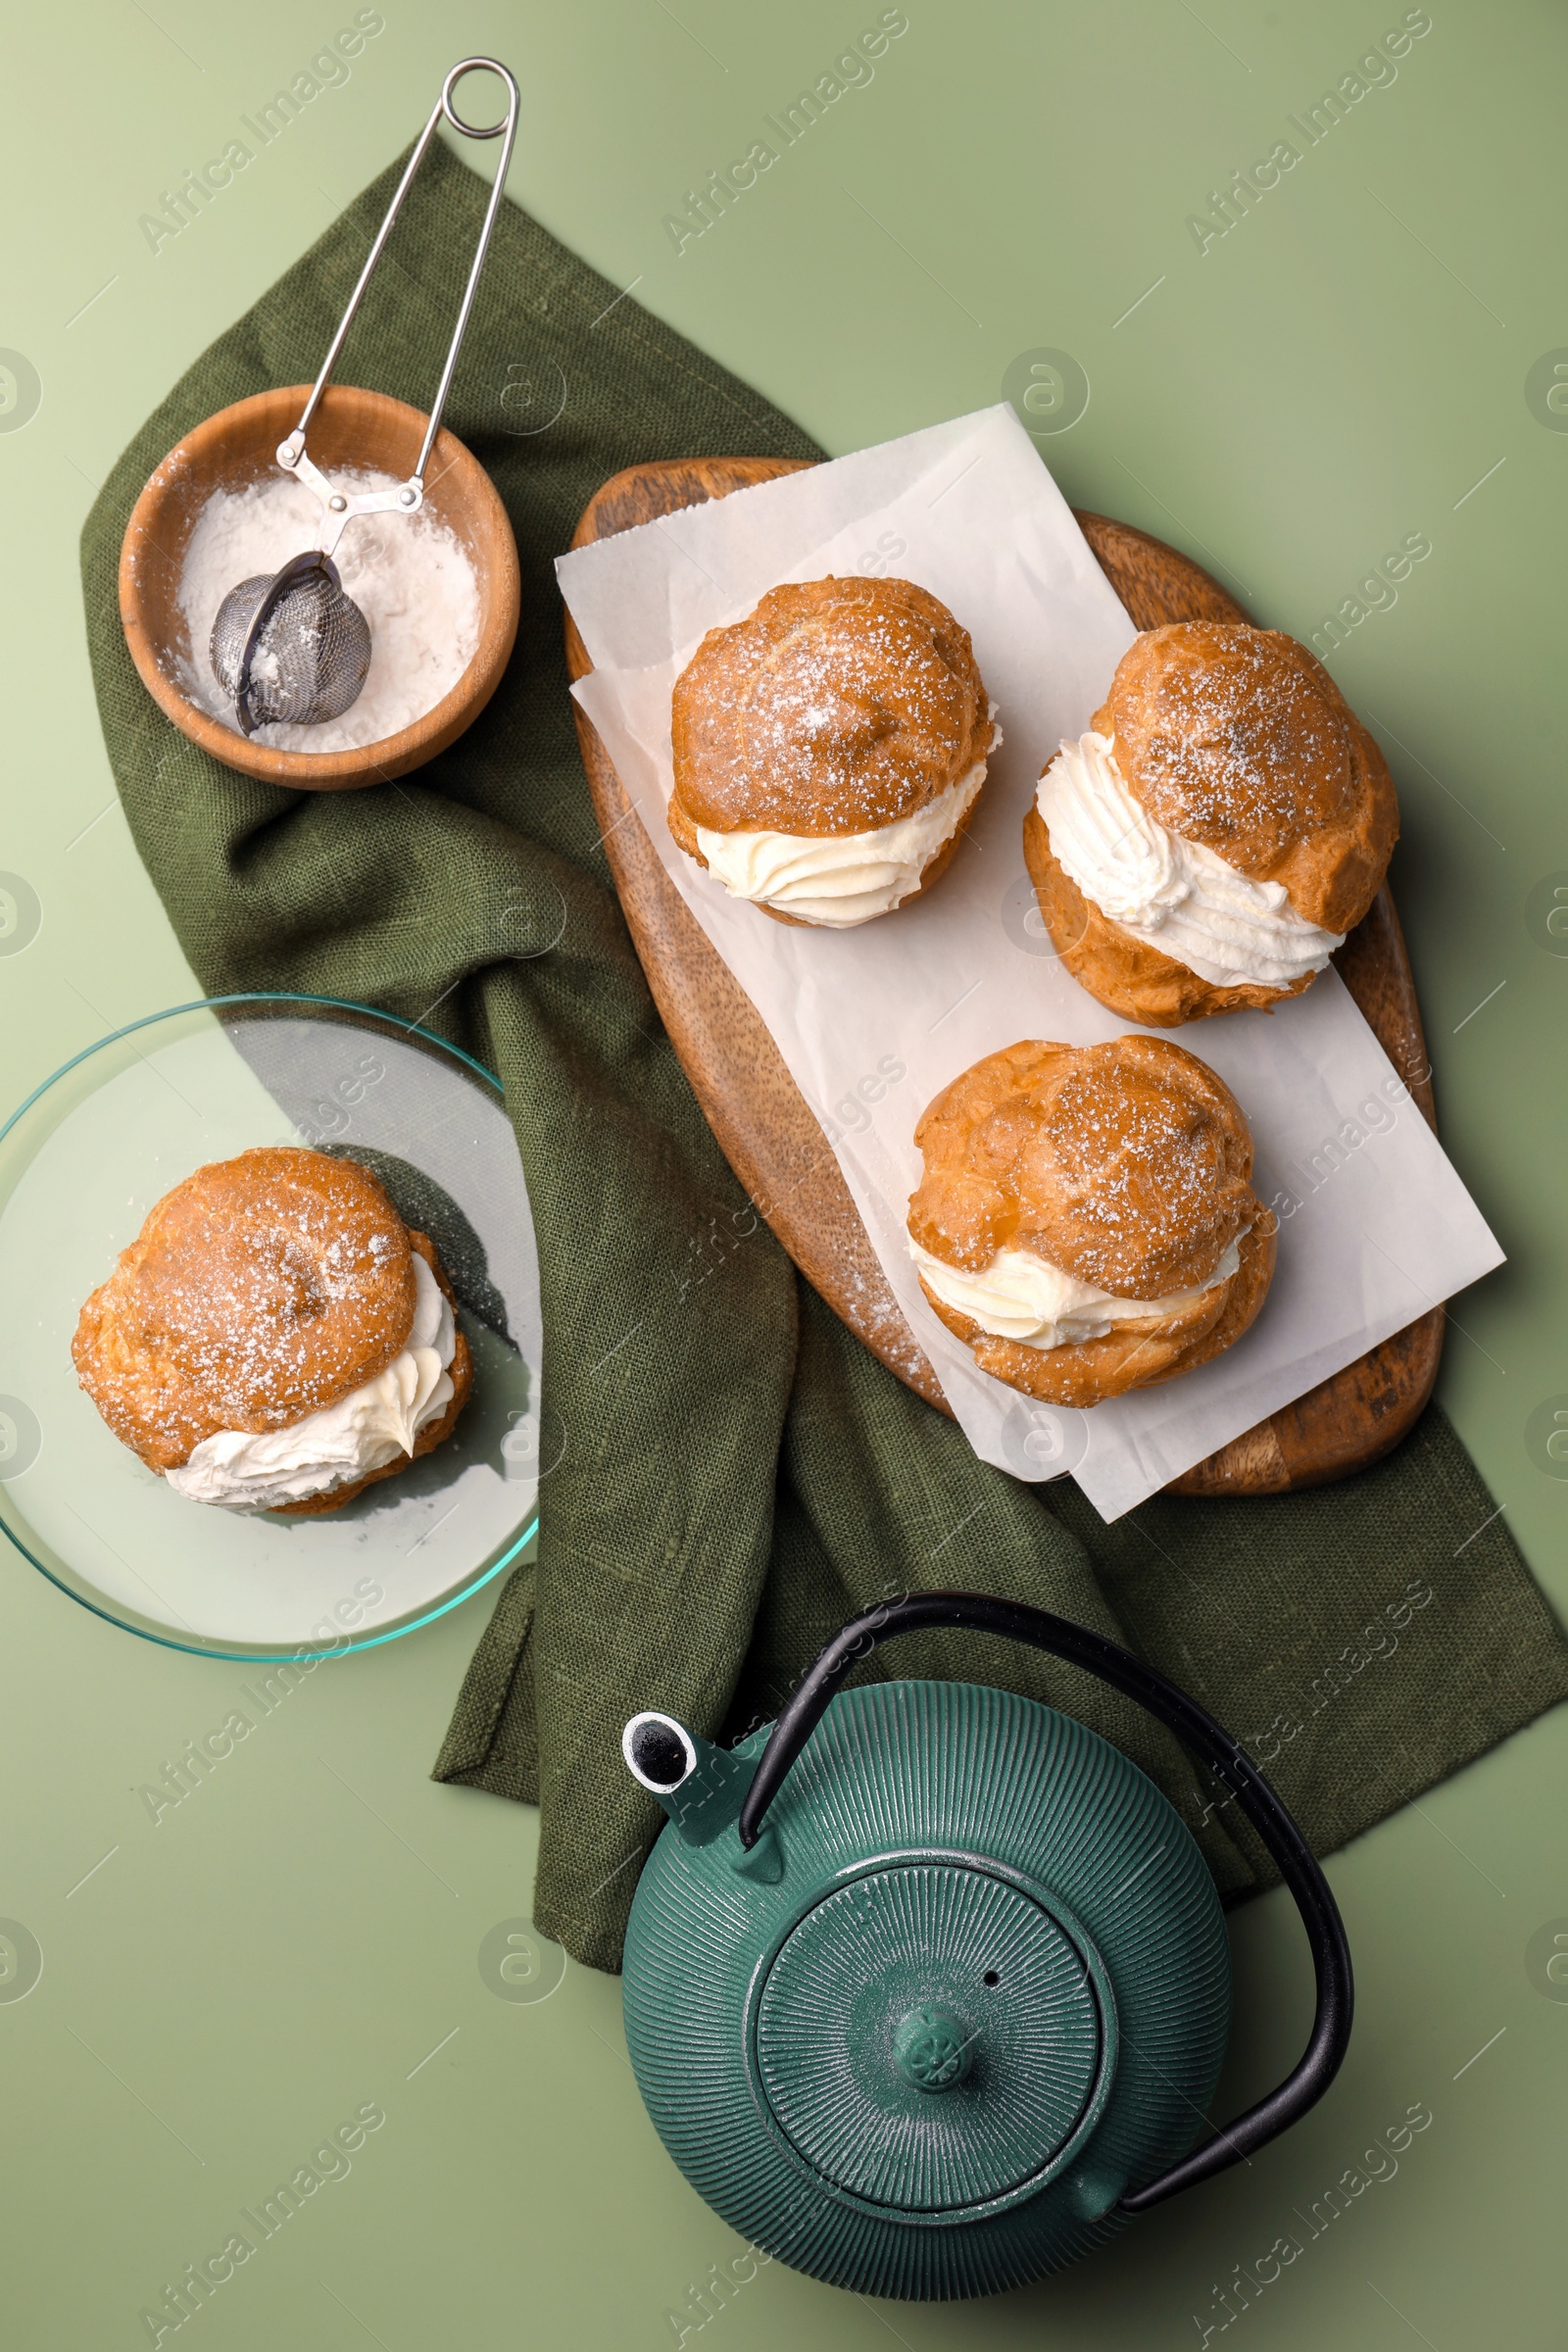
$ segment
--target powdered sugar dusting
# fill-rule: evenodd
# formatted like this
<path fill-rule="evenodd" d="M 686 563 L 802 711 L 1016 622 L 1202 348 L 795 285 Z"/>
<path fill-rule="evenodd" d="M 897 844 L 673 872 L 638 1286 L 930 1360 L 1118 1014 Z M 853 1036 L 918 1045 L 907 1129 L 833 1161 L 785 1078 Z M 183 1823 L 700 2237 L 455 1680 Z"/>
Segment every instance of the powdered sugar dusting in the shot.
<path fill-rule="evenodd" d="M 853 636 L 822 615 L 793 633 L 772 651 L 740 708 L 740 730 L 750 767 L 784 808 L 802 789 L 831 802 L 837 830 L 859 833 L 885 823 L 890 808 L 906 814 L 946 785 L 970 737 L 974 718 L 973 690 L 936 656 L 929 627 L 907 611 L 858 606 Z"/>
<path fill-rule="evenodd" d="M 1284 850 L 1298 835 L 1347 817 L 1359 795 L 1349 728 L 1327 678 L 1314 676 L 1309 659 L 1292 639 L 1242 624 L 1174 623 L 1141 638 L 1122 660 L 1105 708 L 1124 769 L 1139 798 L 1163 825 L 1224 853 L 1226 844 L 1262 838 Z"/>
<path fill-rule="evenodd" d="M 693 820 L 714 831 L 775 831 L 795 837 L 867 833 L 916 813 L 984 757 L 989 745 L 988 703 L 966 634 L 941 602 L 906 580 L 832 577 L 772 589 L 745 621 L 710 633 L 676 684 L 674 717 L 678 792 Z"/>
<path fill-rule="evenodd" d="M 1128 1292 L 1130 1267 L 1203 1261 L 1196 1278 L 1204 1281 L 1243 1222 L 1233 1189 L 1227 1182 L 1230 1138 L 1205 1107 L 1175 1088 L 1137 1082 L 1107 1084 L 1108 1071 L 1091 1068 L 1069 1074 L 1056 1093 L 1045 1125 L 1050 1151 L 1064 1183 L 1073 1234 L 1071 1272 L 1114 1294 L 1147 1297 L 1148 1291 Z"/>
<path fill-rule="evenodd" d="M 369 623 L 372 655 L 361 696 L 339 717 L 318 725 L 276 723 L 258 728 L 254 741 L 285 752 L 327 753 L 374 744 L 420 719 L 458 684 L 477 649 L 480 621 L 479 587 L 470 559 L 452 530 L 427 506 L 411 516 L 393 512 L 352 520 L 333 558 L 344 587 Z M 242 490 L 216 489 L 203 507 L 185 550 L 177 600 L 188 630 L 190 653 L 175 662 L 178 684 L 201 709 L 233 727 L 234 709 L 213 673 L 209 650 L 218 608 L 231 589 L 250 577 L 274 572 L 291 557 L 318 543 L 320 504 L 305 485 L 280 470 L 267 472 Z M 396 477 L 376 469 L 347 468 L 334 473 L 334 481 L 349 493 L 396 487 Z"/>
<path fill-rule="evenodd" d="M 315 1152 L 282 1149 L 258 1151 L 201 1169 L 154 1206 L 138 1238 L 84 1307 L 73 1350 L 79 1377 L 117 1435 L 160 1469 L 184 1460 L 196 1443 L 221 1429 L 260 1433 L 284 1427 L 334 1401 L 381 1369 L 407 1342 L 416 1299 L 407 1230 L 378 1186 L 361 1169 Z"/>
<path fill-rule="evenodd" d="M 977 1061 L 929 1105 L 915 1130 L 926 1171 L 909 1204 L 907 1232 L 930 1254 L 972 1275 L 983 1274 L 1001 1250 L 1025 1250 L 1106 1295 L 1148 1302 L 1210 1282 L 1223 1252 L 1257 1213 L 1250 1183 L 1251 1147 L 1244 1119 L 1222 1083 L 1195 1057 L 1166 1041 L 1128 1036 L 1107 1044 L 1078 1049 L 1043 1041 L 1022 1041 Z"/>

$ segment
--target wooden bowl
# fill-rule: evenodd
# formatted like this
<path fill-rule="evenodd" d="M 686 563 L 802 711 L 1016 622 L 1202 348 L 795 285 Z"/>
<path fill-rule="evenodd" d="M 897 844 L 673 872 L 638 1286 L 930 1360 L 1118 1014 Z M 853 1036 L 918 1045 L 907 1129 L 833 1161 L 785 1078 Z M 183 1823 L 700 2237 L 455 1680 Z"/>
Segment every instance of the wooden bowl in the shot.
<path fill-rule="evenodd" d="M 366 787 L 407 774 L 443 751 L 470 724 L 497 688 L 519 625 L 520 579 L 514 540 L 507 513 L 489 476 L 468 450 L 444 428 L 437 436 L 425 477 L 425 506 L 460 541 L 473 565 L 480 594 L 480 637 L 470 663 L 449 693 L 416 722 L 368 746 L 311 754 L 270 748 L 205 712 L 184 691 L 178 665 L 194 653 L 176 597 L 185 549 L 204 503 L 218 487 L 238 491 L 275 467 L 275 449 L 296 424 L 310 388 L 297 385 L 262 393 L 220 411 L 184 438 L 157 466 L 133 508 L 122 545 L 119 573 L 120 612 L 132 659 L 147 690 L 179 731 L 226 765 L 262 780 L 293 789 L 326 791 Z M 407 404 L 368 390 L 331 384 L 311 423 L 309 454 L 324 471 L 356 464 L 407 478 L 414 466 L 428 419 Z"/>

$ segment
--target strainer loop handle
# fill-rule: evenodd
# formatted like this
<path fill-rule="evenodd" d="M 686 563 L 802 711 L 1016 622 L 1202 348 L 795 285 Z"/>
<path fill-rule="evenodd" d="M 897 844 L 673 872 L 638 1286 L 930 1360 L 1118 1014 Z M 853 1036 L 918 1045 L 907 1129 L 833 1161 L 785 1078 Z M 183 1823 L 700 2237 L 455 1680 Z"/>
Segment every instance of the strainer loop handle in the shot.
<path fill-rule="evenodd" d="M 470 315 L 482 267 L 503 195 L 517 125 L 520 96 L 516 80 L 506 67 L 491 58 L 470 57 L 457 63 L 446 75 L 437 101 L 414 150 L 376 236 L 292 436 L 301 450 L 311 421 L 331 374 L 369 280 L 389 237 L 406 194 L 441 120 L 463 136 L 482 140 L 503 137 L 504 144 L 479 237 L 422 443 L 410 480 L 420 484 L 433 446 Z M 458 113 L 453 94 L 462 78 L 479 69 L 496 74 L 506 86 L 508 101 L 505 117 L 493 125 L 480 126 L 470 123 Z"/>
<path fill-rule="evenodd" d="M 1311 1950 L 1316 1984 L 1316 2012 L 1306 2049 L 1288 2080 L 1152 2181 L 1118 2198 L 1117 2211 L 1138 2213 L 1242 2161 L 1289 2128 L 1324 2094 L 1341 2067 L 1348 2042 L 1354 2004 L 1350 1958 L 1342 1917 L 1323 1872 L 1294 1818 L 1247 1752 L 1195 1699 L 1142 1659 L 1090 1629 L 1039 1608 L 983 1593 L 937 1590 L 878 1604 L 842 1628 L 812 1663 L 780 1712 L 750 1785 L 737 1824 L 741 1846 L 755 1845 L 765 1814 L 835 1692 L 855 1664 L 882 1641 L 906 1631 L 945 1627 L 1012 1639 L 1068 1661 L 1132 1698 L 1166 1725 L 1192 1753 L 1207 1764 L 1256 1831 L 1297 1903 Z"/>

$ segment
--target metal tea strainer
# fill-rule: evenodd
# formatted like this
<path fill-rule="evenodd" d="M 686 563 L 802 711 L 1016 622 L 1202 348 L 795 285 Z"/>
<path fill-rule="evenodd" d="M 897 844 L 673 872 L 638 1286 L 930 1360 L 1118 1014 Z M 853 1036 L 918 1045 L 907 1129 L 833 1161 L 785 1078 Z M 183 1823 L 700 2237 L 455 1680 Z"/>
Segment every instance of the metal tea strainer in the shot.
<path fill-rule="evenodd" d="M 423 506 L 423 478 L 455 370 L 504 187 L 517 122 L 520 92 L 510 71 L 490 58 L 467 58 L 451 69 L 378 231 L 295 430 L 276 449 L 277 465 L 303 481 L 321 502 L 322 518 L 316 546 L 297 555 L 272 575 L 257 574 L 231 589 L 217 612 L 209 653 L 218 682 L 234 703 L 238 726 L 246 737 L 271 723 L 321 724 L 353 705 L 364 685 L 370 659 L 370 631 L 364 612 L 344 591 L 332 557 L 349 523 L 362 514 L 385 512 L 413 514 Z M 501 159 L 444 367 L 415 467 L 405 484 L 388 489 L 349 493 L 335 489 L 305 451 L 307 431 L 414 175 L 442 118 L 461 135 L 483 140 L 504 136 Z M 508 90 L 507 112 L 494 126 L 475 126 L 459 116 L 452 98 L 461 78 L 480 69 L 498 75 Z"/>

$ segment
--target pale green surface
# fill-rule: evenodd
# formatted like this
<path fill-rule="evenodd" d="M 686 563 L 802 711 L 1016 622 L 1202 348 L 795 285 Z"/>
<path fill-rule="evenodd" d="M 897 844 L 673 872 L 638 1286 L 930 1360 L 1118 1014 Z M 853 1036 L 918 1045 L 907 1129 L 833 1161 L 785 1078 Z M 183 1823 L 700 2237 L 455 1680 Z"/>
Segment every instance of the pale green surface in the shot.
<path fill-rule="evenodd" d="M 1568 339 L 1561 277 L 1565 28 L 1546 7 L 1435 7 L 1435 28 L 1238 228 L 1200 257 L 1183 220 L 1233 165 L 1250 163 L 1402 12 L 1331 5 L 916 6 L 908 33 L 718 225 L 677 257 L 660 224 L 697 175 L 742 152 L 876 10 L 585 0 L 570 10 L 389 6 L 384 33 L 197 221 L 154 257 L 136 217 L 302 67 L 342 16 L 288 0 L 264 11 L 99 4 L 10 14 L 7 279 L 0 333 L 43 377 L 37 417 L 1 441 L 0 690 L 8 728 L 3 864 L 42 901 L 39 937 L 0 965 L 0 1092 L 10 1102 L 104 1029 L 193 992 L 114 803 L 82 650 L 74 543 L 96 482 L 168 385 L 414 131 L 459 44 L 499 47 L 527 87 L 513 192 L 609 273 L 842 451 L 993 400 L 1017 354 L 1065 347 L 1093 381 L 1089 413 L 1047 450 L 1069 496 L 1154 528 L 1242 583 L 1255 614 L 1304 634 L 1407 532 L 1435 550 L 1333 662 L 1349 696 L 1390 727 L 1407 832 L 1395 873 L 1428 1014 L 1446 1140 L 1513 1260 L 1460 1304 L 1444 1394 L 1548 1590 L 1568 1603 L 1561 1536 L 1567 1494 L 1526 1453 L 1529 1414 L 1565 1391 L 1562 1019 L 1568 965 L 1531 938 L 1526 898 L 1568 864 L 1557 748 L 1567 442 L 1526 408 L 1526 371 Z M 425 1780 L 484 1603 L 407 1642 L 318 1671 L 183 1804 L 153 1824 L 135 1791 L 236 1702 L 241 1671 L 158 1651 L 95 1623 L 13 1558 L 0 1564 L 0 1753 L 8 1825 L 0 1905 L 43 1944 L 42 1982 L 0 2018 L 7 2127 L 0 2328 L 7 2345 L 99 2352 L 148 2339 L 137 2311 L 368 2098 L 389 2121 L 204 2313 L 208 2348 L 674 2344 L 665 2311 L 738 2247 L 663 2161 L 624 2066 L 615 1984 L 575 1970 L 542 2006 L 493 1998 L 474 1962 L 485 1932 L 528 1908 L 533 1816 Z M 1142 2223 L 1105 2256 L 1049 2288 L 956 2314 L 858 2305 L 771 2267 L 709 2324 L 719 2352 L 823 2345 L 1149 2347 L 1197 2343 L 1214 2283 L 1256 2258 L 1411 2101 L 1437 2120 L 1245 2316 L 1251 2347 L 1559 2347 L 1568 2273 L 1560 2217 L 1565 2005 L 1541 1997 L 1524 1969 L 1532 1931 L 1568 1912 L 1560 1713 L 1371 1836 L 1332 1865 L 1359 1966 L 1360 2027 L 1346 2076 L 1308 2124 L 1243 2173 Z M 1289 2059 L 1305 2004 L 1295 1929 L 1272 1899 L 1241 1915 L 1237 2101 Z"/>

